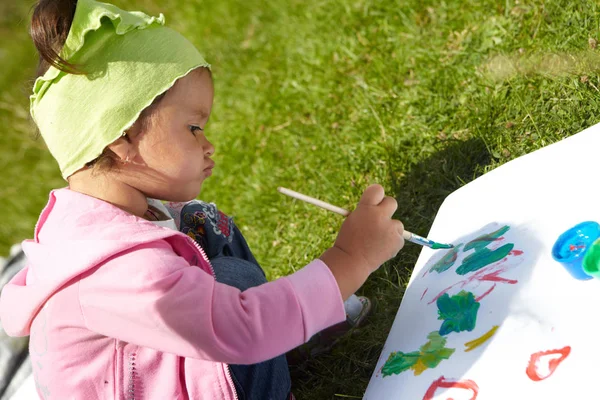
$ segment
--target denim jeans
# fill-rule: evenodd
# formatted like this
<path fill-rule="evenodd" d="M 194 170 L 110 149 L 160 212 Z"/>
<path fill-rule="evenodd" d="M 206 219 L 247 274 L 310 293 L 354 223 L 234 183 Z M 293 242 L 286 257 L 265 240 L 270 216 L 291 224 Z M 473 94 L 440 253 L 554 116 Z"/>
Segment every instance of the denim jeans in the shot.
<path fill-rule="evenodd" d="M 264 272 L 252 254 L 243 236 L 231 219 L 221 212 L 212 204 L 196 201 L 187 205 L 181 210 L 180 219 L 180 230 L 196 240 L 202 246 L 211 262 L 216 276 L 217 281 L 237 288 L 243 291 L 251 287 L 257 286 L 267 282 Z M 285 354 L 257 364 L 247 365 L 229 365 L 239 400 L 288 400 L 291 387 L 291 380 Z"/>

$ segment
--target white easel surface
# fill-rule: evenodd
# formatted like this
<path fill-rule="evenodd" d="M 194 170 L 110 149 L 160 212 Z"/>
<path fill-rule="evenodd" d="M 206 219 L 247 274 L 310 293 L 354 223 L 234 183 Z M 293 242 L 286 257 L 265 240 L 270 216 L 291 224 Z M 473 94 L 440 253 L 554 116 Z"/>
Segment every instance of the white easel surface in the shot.
<path fill-rule="evenodd" d="M 576 135 L 505 164 L 452 193 L 442 204 L 428 237 L 436 241 L 462 245 L 453 257 L 445 250 L 423 248 L 364 398 L 370 400 L 390 399 L 423 400 L 589 399 L 600 396 L 597 384 L 600 379 L 600 347 L 596 342 L 600 329 L 600 320 L 595 306 L 600 303 L 600 281 L 595 279 L 586 281 L 575 280 L 551 255 L 551 247 L 562 232 L 583 221 L 600 221 L 600 185 L 596 177 L 600 166 L 600 125 L 596 125 Z M 481 267 L 486 256 L 493 261 L 493 251 L 508 253 L 501 259 Z"/>

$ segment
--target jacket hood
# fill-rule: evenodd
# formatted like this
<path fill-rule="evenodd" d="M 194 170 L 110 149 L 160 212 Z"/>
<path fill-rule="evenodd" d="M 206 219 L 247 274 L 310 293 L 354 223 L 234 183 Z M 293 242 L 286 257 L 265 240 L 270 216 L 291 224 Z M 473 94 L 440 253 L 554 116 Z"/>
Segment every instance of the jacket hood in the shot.
<path fill-rule="evenodd" d="M 48 203 L 41 214 L 34 232 L 34 239 L 23 241 L 23 249 L 27 259 L 27 266 L 16 275 L 2 290 L 0 297 L 0 316 L 3 328 L 11 336 L 29 336 L 31 323 L 40 309 L 53 294 L 64 286 L 77 282 L 81 276 L 115 255 L 142 244 L 182 234 L 171 229 L 157 226 L 151 222 L 128 213 L 109 203 L 65 188 L 51 191 Z"/>

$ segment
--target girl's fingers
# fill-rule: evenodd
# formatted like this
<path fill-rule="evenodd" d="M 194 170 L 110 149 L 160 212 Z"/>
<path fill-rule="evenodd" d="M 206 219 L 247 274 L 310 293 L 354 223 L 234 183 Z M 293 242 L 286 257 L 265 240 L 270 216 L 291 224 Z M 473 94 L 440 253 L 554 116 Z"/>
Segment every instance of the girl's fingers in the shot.
<path fill-rule="evenodd" d="M 391 218 L 394 214 L 398 207 L 398 204 L 395 198 L 387 196 L 380 202 L 379 206 L 383 211 L 386 217 L 387 217 Z"/>
<path fill-rule="evenodd" d="M 374 206 L 378 205 L 381 203 L 385 196 L 384 190 L 382 186 L 378 184 L 374 184 L 366 188 L 361 197 L 359 204 Z"/>

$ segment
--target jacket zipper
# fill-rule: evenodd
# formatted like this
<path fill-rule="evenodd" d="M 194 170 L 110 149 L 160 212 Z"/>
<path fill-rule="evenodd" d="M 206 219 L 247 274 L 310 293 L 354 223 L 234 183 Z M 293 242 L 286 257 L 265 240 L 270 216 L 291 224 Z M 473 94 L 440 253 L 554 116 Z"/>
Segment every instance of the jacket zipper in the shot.
<path fill-rule="evenodd" d="M 194 240 L 190 237 L 186 235 L 183 236 L 187 237 L 191 241 L 195 248 L 199 251 L 203 258 L 208 264 L 211 270 L 211 273 L 216 281 L 216 275 L 214 269 L 203 248 Z M 232 388 L 235 400 L 239 400 L 231 374 L 230 368 L 228 364 L 224 363 L 225 367 L 225 371 L 228 382 Z M 131 399 L 134 400 L 136 399 Z"/>
<path fill-rule="evenodd" d="M 135 400 L 135 386 L 136 374 L 137 374 L 135 365 L 136 357 L 136 352 L 129 354 L 128 371 L 129 369 L 129 381 L 127 391 L 127 400 Z"/>
<path fill-rule="evenodd" d="M 211 270 L 212 274 L 216 281 L 216 275 L 213 267 L 211 263 L 203 249 L 197 242 L 190 237 L 184 234 L 183 234 L 185 237 L 189 239 L 194 246 L 201 254 L 203 258 L 208 264 Z"/>

